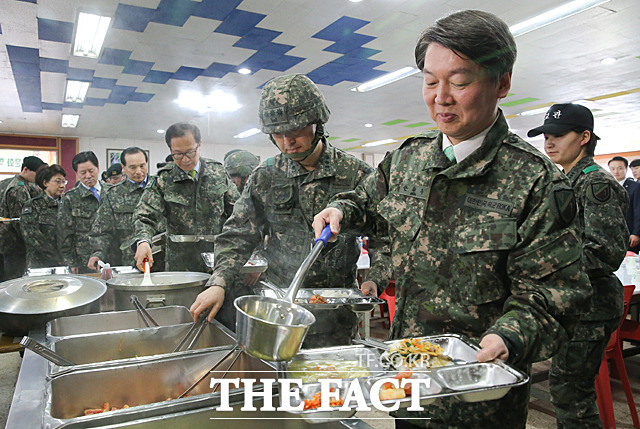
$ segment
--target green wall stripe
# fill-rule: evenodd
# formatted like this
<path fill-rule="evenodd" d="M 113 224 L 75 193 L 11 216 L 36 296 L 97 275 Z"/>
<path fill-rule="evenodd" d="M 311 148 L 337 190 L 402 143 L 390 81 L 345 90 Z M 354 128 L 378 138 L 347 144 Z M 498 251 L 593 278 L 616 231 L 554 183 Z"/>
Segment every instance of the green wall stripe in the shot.
<path fill-rule="evenodd" d="M 405 125 L 405 127 L 410 128 L 415 128 L 428 125 L 431 123 L 423 122 L 418 122 L 413 124 Z"/>
<path fill-rule="evenodd" d="M 401 123 L 409 121 L 407 120 L 401 119 L 397 119 L 395 120 L 389 121 L 381 124 L 381 125 L 392 126 L 390 125 L 395 125 Z"/>
<path fill-rule="evenodd" d="M 538 98 L 528 97 L 517 100 L 515 100 L 500 104 L 502 106 L 506 107 L 510 107 L 518 105 L 535 101 L 539 100 Z"/>
<path fill-rule="evenodd" d="M 352 142 L 360 140 L 359 138 L 352 138 L 348 139 L 342 140 L 342 142 Z"/>

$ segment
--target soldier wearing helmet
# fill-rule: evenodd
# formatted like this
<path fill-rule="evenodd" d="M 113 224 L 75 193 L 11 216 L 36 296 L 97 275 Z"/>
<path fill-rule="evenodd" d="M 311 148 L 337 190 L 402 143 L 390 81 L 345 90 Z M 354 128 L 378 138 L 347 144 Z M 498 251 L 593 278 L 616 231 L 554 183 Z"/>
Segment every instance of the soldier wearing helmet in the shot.
<path fill-rule="evenodd" d="M 251 173 L 242 196 L 237 201 L 232 215 L 224 225 L 222 233 L 216 237 L 215 265 L 208 289 L 201 293 L 191 307 L 191 313 L 195 317 L 212 305 L 209 319 L 221 308 L 233 308 L 233 301 L 230 296 L 237 296 L 237 280 L 240 270 L 255 248 L 261 244 L 264 234 L 270 237 L 264 252 L 269 264 L 265 279 L 278 286 L 286 288 L 309 251 L 313 238 L 312 222 L 314 214 L 336 194 L 355 189 L 373 170 L 370 165 L 332 146 L 327 142 L 324 125 L 329 117 L 329 110 L 322 95 L 316 85 L 304 75 L 296 74 L 276 77 L 264 85 L 259 106 L 259 116 L 262 130 L 278 148 L 281 153 L 265 161 Z M 356 288 L 357 261 L 361 252 L 355 234 L 341 234 L 334 243 L 328 246 L 311 268 L 302 286 L 306 288 Z M 357 317 L 349 309 L 316 314 L 316 323 L 311 327 L 303 347 L 318 347 L 349 343 L 357 328 Z M 386 286 L 390 273 L 384 271 L 389 264 L 378 263 L 380 252 L 371 249 L 372 267 L 369 274 L 370 286 Z"/>
<path fill-rule="evenodd" d="M 252 171 L 258 166 L 259 160 L 255 155 L 245 150 L 235 149 L 225 154 L 224 161 L 224 165 L 225 171 L 237 188 L 239 193 L 243 192 L 247 180 Z"/>

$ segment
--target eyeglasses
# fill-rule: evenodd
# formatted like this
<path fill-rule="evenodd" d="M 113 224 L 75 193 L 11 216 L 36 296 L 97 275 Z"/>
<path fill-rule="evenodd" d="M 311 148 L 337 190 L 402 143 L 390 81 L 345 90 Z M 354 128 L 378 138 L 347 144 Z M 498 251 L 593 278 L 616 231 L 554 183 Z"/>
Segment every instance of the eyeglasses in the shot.
<path fill-rule="evenodd" d="M 187 152 L 181 153 L 173 153 L 171 154 L 174 160 L 180 161 L 181 160 L 186 156 L 187 158 L 192 159 L 195 155 L 199 146 L 199 144 L 196 148 Z"/>
<path fill-rule="evenodd" d="M 58 180 L 53 180 L 51 181 L 59 185 L 66 185 L 68 184 L 68 180 L 62 180 L 56 179 Z"/>

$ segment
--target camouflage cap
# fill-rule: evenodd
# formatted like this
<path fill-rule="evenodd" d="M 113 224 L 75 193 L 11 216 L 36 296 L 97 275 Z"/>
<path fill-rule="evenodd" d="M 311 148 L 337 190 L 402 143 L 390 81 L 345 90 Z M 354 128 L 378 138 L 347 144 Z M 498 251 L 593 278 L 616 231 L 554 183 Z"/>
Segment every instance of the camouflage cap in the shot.
<path fill-rule="evenodd" d="M 244 178 L 248 177 L 259 163 L 259 159 L 254 155 L 248 151 L 235 149 L 227 153 L 224 158 L 224 167 L 228 175 L 231 176 L 238 175 Z"/>
<path fill-rule="evenodd" d="M 311 124 L 323 124 L 327 122 L 330 112 L 318 87 L 307 77 L 301 74 L 294 74 L 277 77 L 271 80 L 264 85 L 261 96 L 259 107 L 259 114 L 261 130 L 267 134 L 282 133 L 303 128 Z"/>

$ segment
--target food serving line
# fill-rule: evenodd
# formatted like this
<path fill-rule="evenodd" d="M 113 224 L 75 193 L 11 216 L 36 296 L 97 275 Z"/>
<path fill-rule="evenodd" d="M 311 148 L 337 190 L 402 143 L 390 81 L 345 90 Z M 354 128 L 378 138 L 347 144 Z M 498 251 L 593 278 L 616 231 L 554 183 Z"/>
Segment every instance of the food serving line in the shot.
<path fill-rule="evenodd" d="M 52 301 L 85 306 L 100 302 L 102 311 L 114 304 L 117 311 L 75 315 L 62 314 L 47 323 L 45 330 L 32 329 L 22 343 L 30 348 L 25 353 L 6 427 L 82 428 L 93 427 L 191 427 L 197 423 L 214 424 L 219 418 L 224 428 L 246 427 L 248 418 L 256 427 L 348 427 L 365 429 L 370 426 L 354 418 L 355 406 L 341 408 L 343 396 L 359 391 L 365 404 L 378 407 L 428 405 L 441 396 L 454 396 L 466 402 L 499 399 L 513 387 L 529 382 L 527 375 L 501 362 L 482 363 L 474 362 L 478 347 L 460 336 L 449 335 L 385 342 L 354 340 L 360 344 L 320 349 L 299 350 L 308 328 L 315 320 L 308 308 L 331 310 L 344 305 L 358 311 L 369 311 L 377 301 L 353 291 L 322 289 L 326 296 L 317 304 L 309 304 L 308 290 L 298 291 L 306 272 L 322 248 L 322 242 L 317 242 L 286 292 L 270 284 L 256 295 L 238 298 L 235 303 L 238 322 L 235 334 L 217 322 L 207 323 L 204 318 L 194 324 L 187 309 L 175 302 L 184 290 L 195 289 L 195 296 L 204 288 L 208 275 L 200 273 L 152 273 L 153 287 L 143 286 L 143 274 L 122 274 L 108 281 L 109 293 L 103 282 L 83 276 L 61 275 L 27 277 L 0 285 L 0 292 L 23 301 Z M 248 389 L 250 402 L 258 408 L 269 399 L 278 407 L 281 392 L 286 393 L 288 404 L 301 409 L 284 411 L 242 411 Z M 324 378 L 340 378 L 330 410 L 318 411 Z M 302 386 L 291 385 L 282 391 L 271 380 L 304 379 Z M 213 380 L 240 380 L 238 385 L 226 391 Z M 394 378 L 400 384 L 404 378 L 419 381 L 408 390 L 399 384 L 391 385 Z M 231 411 L 216 411 L 228 401 Z M 160 300 L 161 294 L 164 306 L 153 308 Z"/>

